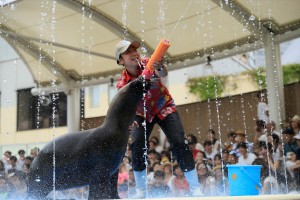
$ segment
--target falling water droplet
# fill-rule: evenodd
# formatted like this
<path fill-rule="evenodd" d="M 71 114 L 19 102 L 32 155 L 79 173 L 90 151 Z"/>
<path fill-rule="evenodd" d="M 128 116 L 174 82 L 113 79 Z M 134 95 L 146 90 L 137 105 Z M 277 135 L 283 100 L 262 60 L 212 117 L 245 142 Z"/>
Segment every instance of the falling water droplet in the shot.
<path fill-rule="evenodd" d="M 249 18 L 250 21 L 253 21 L 255 18 L 256 17 L 252 14 Z"/>
<path fill-rule="evenodd" d="M 142 47 L 141 50 L 144 54 L 145 53 L 147 52 L 147 49 L 144 47 Z"/>
<path fill-rule="evenodd" d="M 15 4 L 12 4 L 10 8 L 11 10 L 15 10 L 16 9 Z"/>
<path fill-rule="evenodd" d="M 181 27 L 184 29 L 188 28 L 187 27 L 186 23 L 185 25 L 184 23 Z"/>

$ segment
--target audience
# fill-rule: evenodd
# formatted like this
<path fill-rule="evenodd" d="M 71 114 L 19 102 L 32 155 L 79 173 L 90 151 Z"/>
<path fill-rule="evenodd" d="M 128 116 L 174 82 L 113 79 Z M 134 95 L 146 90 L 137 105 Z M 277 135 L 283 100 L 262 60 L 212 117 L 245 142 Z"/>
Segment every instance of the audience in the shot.
<path fill-rule="evenodd" d="M 290 126 L 286 127 L 280 132 L 276 131 L 274 122 L 272 121 L 265 123 L 257 123 L 252 140 L 248 141 L 245 132 L 240 130 L 236 131 L 232 131 L 227 134 L 227 140 L 222 145 L 216 137 L 215 131 L 212 128 L 207 131 L 205 140 L 200 142 L 194 134 L 188 134 L 186 137 L 190 149 L 193 153 L 201 191 L 206 196 L 211 196 L 228 195 L 228 177 L 227 165 L 261 165 L 261 182 L 263 186 L 260 191 L 261 194 L 272 194 L 294 192 L 300 192 L 300 145 L 299 122 L 298 115 L 295 115 L 290 122 Z M 168 149 L 162 148 L 157 137 L 154 136 L 149 139 L 149 145 L 147 162 L 148 176 L 147 174 L 148 196 L 154 198 L 185 197 L 190 195 L 190 189 L 183 172 L 178 165 L 176 157 L 172 157 L 172 152 Z M 25 150 L 21 149 L 18 151 L 16 156 L 10 151 L 5 151 L 3 158 L 0 162 L 0 199 L 25 199 L 27 192 L 27 175 L 29 172 L 31 163 L 35 159 L 39 152 L 39 148 L 35 148 L 30 151 L 30 155 L 26 156 Z M 135 195 L 135 182 L 131 166 L 131 159 L 130 148 L 129 148 L 119 168 L 118 187 L 119 196 L 122 198 L 129 198 Z M 56 193 L 66 195 L 71 199 L 83 199 L 87 197 L 88 193 L 88 187 L 84 187 Z"/>

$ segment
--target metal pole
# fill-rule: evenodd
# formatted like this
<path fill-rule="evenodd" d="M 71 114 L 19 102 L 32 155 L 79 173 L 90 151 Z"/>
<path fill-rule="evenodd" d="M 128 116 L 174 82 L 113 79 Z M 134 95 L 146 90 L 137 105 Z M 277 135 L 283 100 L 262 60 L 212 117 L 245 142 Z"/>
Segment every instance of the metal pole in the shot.
<path fill-rule="evenodd" d="M 277 126 L 281 124 L 283 119 L 285 119 L 285 109 L 281 109 L 284 107 L 284 100 L 282 74 L 282 68 L 280 62 L 280 49 L 279 44 L 275 43 L 274 40 L 275 36 L 271 33 L 265 35 L 265 48 L 266 70 L 266 81 L 268 96 L 268 104 L 269 108 L 270 120 L 274 121 Z"/>

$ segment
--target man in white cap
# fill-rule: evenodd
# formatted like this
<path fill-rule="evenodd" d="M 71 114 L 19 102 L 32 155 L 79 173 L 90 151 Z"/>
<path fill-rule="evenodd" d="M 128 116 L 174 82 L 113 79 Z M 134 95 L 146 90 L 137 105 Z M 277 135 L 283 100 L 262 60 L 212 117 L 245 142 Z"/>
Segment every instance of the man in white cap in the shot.
<path fill-rule="evenodd" d="M 190 187 L 191 195 L 196 196 L 202 195 L 196 172 L 192 153 L 189 149 L 188 144 L 184 137 L 184 131 L 173 99 L 165 85 L 161 81 L 160 77 L 166 77 L 168 73 L 167 67 L 162 60 L 159 62 L 155 62 L 153 65 L 155 72 L 152 77 L 151 86 L 145 97 L 146 101 L 145 107 L 143 99 L 139 104 L 134 122 L 134 123 L 129 129 L 132 135 L 132 162 L 136 185 L 137 194 L 134 198 L 146 198 L 146 170 L 145 155 L 147 155 L 147 149 L 145 149 L 145 131 L 147 144 L 155 123 L 158 124 L 164 132 L 170 144 L 171 149 L 175 156 L 180 166 L 186 177 Z M 149 59 L 147 58 L 141 59 L 139 52 L 136 50 L 140 47 L 140 43 L 136 41 L 131 42 L 123 40 L 116 45 L 116 59 L 118 64 L 124 67 L 121 77 L 117 84 L 117 88 L 119 89 L 140 76 L 145 68 Z M 146 115 L 144 118 L 144 111 L 146 108 Z M 142 125 L 146 124 L 146 128 Z"/>

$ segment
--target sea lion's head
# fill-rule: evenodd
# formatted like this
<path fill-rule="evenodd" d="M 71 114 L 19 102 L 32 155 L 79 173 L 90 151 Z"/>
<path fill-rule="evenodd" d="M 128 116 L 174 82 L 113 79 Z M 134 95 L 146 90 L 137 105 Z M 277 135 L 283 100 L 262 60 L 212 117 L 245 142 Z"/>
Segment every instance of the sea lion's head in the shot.
<path fill-rule="evenodd" d="M 147 92 L 150 88 L 150 80 L 146 79 L 142 76 L 141 76 L 135 80 L 130 82 L 120 89 L 111 102 L 110 105 L 107 115 L 107 116 L 112 115 L 122 115 L 123 117 L 123 121 L 126 117 L 129 122 L 135 116 L 137 108 L 139 103 L 142 99 L 143 98 L 143 94 Z"/>

